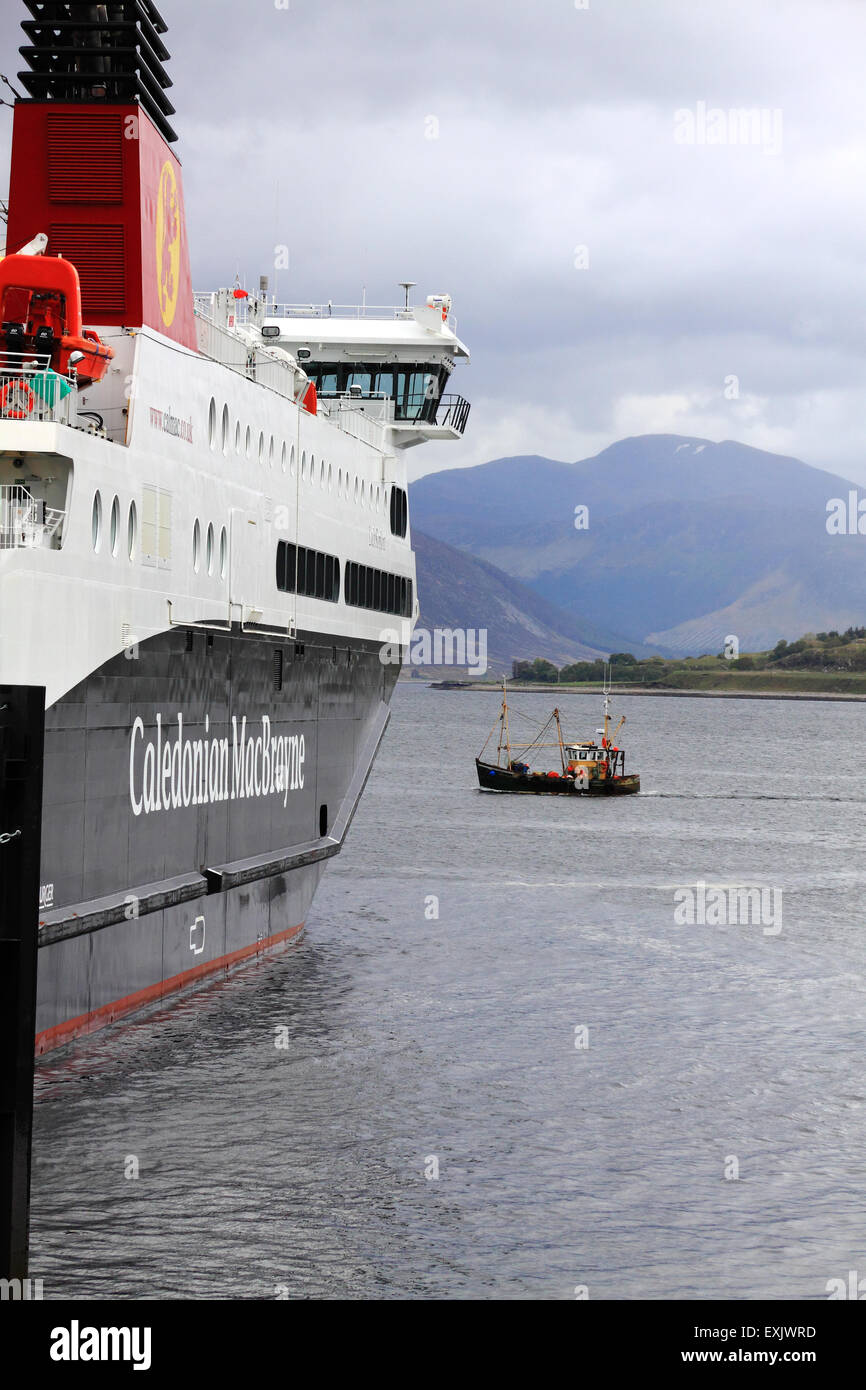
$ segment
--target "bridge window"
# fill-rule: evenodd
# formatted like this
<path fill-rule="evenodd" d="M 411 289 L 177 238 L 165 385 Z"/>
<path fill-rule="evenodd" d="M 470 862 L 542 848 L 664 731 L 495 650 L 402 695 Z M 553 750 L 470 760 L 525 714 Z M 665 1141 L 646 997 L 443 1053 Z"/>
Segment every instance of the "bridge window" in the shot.
<path fill-rule="evenodd" d="M 378 363 L 355 362 L 343 364 L 306 364 L 305 368 L 320 397 L 330 397 L 346 394 L 350 386 L 360 386 L 363 397 L 383 395 L 393 400 L 395 419 L 435 422 L 441 397 L 446 388 L 451 369 L 439 363 L 420 363 L 385 369 Z"/>
<path fill-rule="evenodd" d="M 389 397 L 393 397 L 394 391 L 394 375 L 392 371 L 378 373 L 375 378 L 374 391 Z"/>

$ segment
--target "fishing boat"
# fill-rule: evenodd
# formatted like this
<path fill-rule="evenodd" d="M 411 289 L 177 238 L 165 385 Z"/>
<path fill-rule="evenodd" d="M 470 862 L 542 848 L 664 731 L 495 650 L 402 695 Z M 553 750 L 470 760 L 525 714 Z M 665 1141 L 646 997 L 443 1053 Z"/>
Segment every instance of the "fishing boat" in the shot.
<path fill-rule="evenodd" d="M 585 795 L 615 795 L 634 794 L 640 791 L 639 774 L 625 772 L 625 752 L 615 743 L 626 720 L 623 715 L 611 736 L 610 730 L 610 686 L 606 682 L 603 690 L 604 704 L 604 724 L 596 733 L 601 743 L 588 739 L 574 742 L 564 739 L 558 707 L 528 744 L 512 744 L 508 715 L 529 718 L 509 709 L 506 684 L 503 682 L 502 706 L 498 717 L 476 761 L 480 790 L 487 791 L 526 794 Z M 556 748 L 559 754 L 560 770 L 539 771 L 532 768 L 530 760 L 547 748 Z M 493 737 L 498 734 L 496 762 L 486 761 L 484 755 Z M 548 741 L 547 736 L 555 731 L 556 739 Z"/>

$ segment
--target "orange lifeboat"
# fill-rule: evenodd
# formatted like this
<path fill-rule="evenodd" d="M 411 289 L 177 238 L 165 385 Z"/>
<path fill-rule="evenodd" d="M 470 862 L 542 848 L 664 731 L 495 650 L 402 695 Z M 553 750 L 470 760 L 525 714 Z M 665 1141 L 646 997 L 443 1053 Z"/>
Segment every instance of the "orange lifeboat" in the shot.
<path fill-rule="evenodd" d="M 115 351 L 102 342 L 96 333 L 83 328 L 80 283 L 76 266 L 62 258 L 14 254 L 0 261 L 0 331 L 5 351 L 16 354 L 50 355 L 50 368 L 65 377 L 69 372 L 72 354 L 81 354 L 72 365 L 76 370 L 79 386 L 88 385 L 103 378 Z"/>

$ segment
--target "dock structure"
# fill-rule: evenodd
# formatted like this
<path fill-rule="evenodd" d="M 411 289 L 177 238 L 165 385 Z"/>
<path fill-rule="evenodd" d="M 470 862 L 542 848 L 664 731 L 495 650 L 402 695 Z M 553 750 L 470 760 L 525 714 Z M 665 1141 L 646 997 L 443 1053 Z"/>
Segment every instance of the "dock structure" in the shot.
<path fill-rule="evenodd" d="M 0 1279 L 24 1281 L 28 1274 L 29 1216 L 33 1105 L 35 1016 L 38 940 L 45 691 L 40 687 L 0 686 Z"/>

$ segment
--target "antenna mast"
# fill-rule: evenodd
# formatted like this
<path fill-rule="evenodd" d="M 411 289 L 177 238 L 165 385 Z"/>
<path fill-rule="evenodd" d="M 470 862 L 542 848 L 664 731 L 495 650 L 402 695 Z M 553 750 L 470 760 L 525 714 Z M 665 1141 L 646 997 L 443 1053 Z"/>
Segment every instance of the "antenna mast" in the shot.
<path fill-rule="evenodd" d="M 609 661 L 606 665 L 607 668 L 603 678 L 604 712 L 604 746 L 608 747 L 609 709 L 612 674 L 611 664 Z"/>

